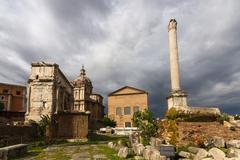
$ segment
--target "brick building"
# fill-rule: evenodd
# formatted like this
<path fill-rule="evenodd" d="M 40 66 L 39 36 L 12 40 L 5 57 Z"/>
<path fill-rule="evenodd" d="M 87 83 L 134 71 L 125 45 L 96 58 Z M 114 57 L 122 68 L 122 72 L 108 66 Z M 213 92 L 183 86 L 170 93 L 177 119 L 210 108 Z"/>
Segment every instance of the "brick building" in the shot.
<path fill-rule="evenodd" d="M 14 112 L 25 112 L 26 110 L 26 87 L 24 86 L 12 84 L 0 83 L 0 100 L 4 105 L 3 111 Z"/>
<path fill-rule="evenodd" d="M 132 123 L 132 119 L 134 112 L 139 111 L 143 111 L 143 110 L 148 108 L 148 94 L 146 91 L 139 89 L 133 87 L 125 86 L 113 92 L 108 95 L 108 117 L 116 121 L 117 122 L 117 126 L 115 127 L 133 127 Z"/>

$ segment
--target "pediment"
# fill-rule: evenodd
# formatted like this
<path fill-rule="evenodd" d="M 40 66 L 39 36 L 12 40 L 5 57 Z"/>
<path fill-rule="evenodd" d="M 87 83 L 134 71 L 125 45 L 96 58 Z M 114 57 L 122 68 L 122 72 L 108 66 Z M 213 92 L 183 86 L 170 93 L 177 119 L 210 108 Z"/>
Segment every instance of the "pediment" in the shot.
<path fill-rule="evenodd" d="M 123 87 L 109 94 L 109 96 L 119 95 L 134 94 L 139 94 L 148 93 L 146 91 L 132 87 L 126 86 L 124 87 Z"/>

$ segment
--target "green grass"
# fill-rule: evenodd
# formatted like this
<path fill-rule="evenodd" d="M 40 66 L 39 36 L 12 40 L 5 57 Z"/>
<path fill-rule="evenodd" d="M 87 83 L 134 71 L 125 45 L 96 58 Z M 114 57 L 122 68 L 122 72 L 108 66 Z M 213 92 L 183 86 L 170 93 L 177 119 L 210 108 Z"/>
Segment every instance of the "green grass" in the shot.
<path fill-rule="evenodd" d="M 77 146 L 75 150 L 74 149 L 73 154 L 85 151 L 89 152 L 91 154 L 91 158 L 95 153 L 95 150 L 93 150 L 93 146 L 90 145 L 92 144 L 96 144 L 99 149 L 99 153 L 106 155 L 108 159 L 115 160 L 123 160 L 123 159 L 117 156 L 117 152 L 115 150 L 108 148 L 106 144 L 101 144 L 99 143 L 102 142 L 106 143 L 110 141 L 111 141 L 115 142 L 121 139 L 122 140 L 126 141 L 129 139 L 125 136 L 100 135 L 94 134 L 90 134 L 89 136 L 89 140 L 86 142 L 80 142 L 82 141 L 76 142 L 68 142 L 64 140 L 62 140 L 54 141 L 47 145 L 40 141 L 39 142 L 35 142 L 29 145 L 27 154 L 21 157 L 10 159 L 13 160 L 23 160 L 26 158 L 33 157 L 34 160 L 41 160 L 47 158 L 53 160 L 67 160 L 71 159 L 72 154 L 68 156 L 64 150 L 65 146 Z M 45 151 L 44 149 L 48 148 L 46 147 L 60 147 L 52 150 L 54 151 Z M 81 149 L 81 145 L 89 145 L 89 148 L 85 149 Z"/>
<path fill-rule="evenodd" d="M 117 152 L 115 150 L 108 147 L 104 145 L 101 145 L 97 147 L 106 155 L 108 159 L 115 160 L 124 160 L 124 158 L 121 158 L 117 156 Z"/>
<path fill-rule="evenodd" d="M 101 141 L 101 142 L 116 141 L 120 139 L 124 139 L 128 140 L 128 137 L 126 136 L 110 135 L 99 135 L 94 133 L 90 133 L 92 134 L 89 134 L 89 139 L 88 143 L 93 143 Z"/>

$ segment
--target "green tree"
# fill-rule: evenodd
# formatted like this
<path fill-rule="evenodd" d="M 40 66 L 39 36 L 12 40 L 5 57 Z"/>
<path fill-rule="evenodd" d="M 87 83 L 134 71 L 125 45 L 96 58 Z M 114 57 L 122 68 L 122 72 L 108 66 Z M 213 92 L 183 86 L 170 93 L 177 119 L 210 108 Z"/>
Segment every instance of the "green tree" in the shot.
<path fill-rule="evenodd" d="M 149 144 L 150 138 L 151 137 L 155 136 L 157 132 L 158 128 L 156 122 L 154 120 L 152 112 L 150 112 L 150 111 L 146 109 L 142 112 L 139 111 L 134 113 L 132 121 L 133 121 L 133 125 L 137 127 L 140 131 L 140 132 L 142 139 L 143 144 Z"/>
<path fill-rule="evenodd" d="M 0 101 L 0 111 L 3 111 L 4 109 L 4 103 Z"/>
<path fill-rule="evenodd" d="M 104 126 L 115 127 L 116 125 L 116 121 L 113 120 L 107 117 L 105 117 L 100 121 L 102 122 Z"/>

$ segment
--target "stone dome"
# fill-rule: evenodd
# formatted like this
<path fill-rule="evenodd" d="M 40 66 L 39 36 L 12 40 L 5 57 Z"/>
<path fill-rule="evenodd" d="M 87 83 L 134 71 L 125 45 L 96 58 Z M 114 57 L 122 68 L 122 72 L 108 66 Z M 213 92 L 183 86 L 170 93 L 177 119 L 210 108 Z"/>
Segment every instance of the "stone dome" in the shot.
<path fill-rule="evenodd" d="M 80 69 L 80 74 L 73 82 L 74 87 L 87 86 L 93 87 L 92 86 L 92 82 L 91 81 L 86 75 L 85 70 L 83 65 L 81 71 Z"/>

